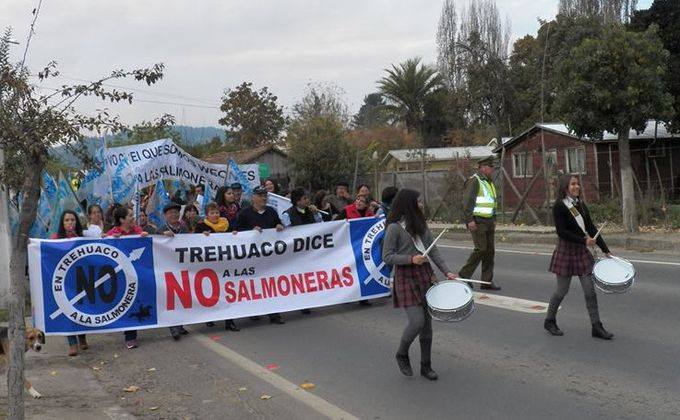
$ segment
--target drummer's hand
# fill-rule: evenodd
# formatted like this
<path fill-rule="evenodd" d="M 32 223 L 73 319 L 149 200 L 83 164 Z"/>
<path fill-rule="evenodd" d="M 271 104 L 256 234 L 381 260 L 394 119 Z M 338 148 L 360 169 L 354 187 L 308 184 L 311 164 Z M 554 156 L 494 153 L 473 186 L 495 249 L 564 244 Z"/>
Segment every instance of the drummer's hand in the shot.
<path fill-rule="evenodd" d="M 428 261 L 427 257 L 422 255 L 414 255 L 411 259 L 412 263 L 416 265 L 422 265 Z"/>
<path fill-rule="evenodd" d="M 586 240 L 586 245 L 589 246 L 594 246 L 596 244 L 596 240 L 590 237 L 589 236 Z"/>
<path fill-rule="evenodd" d="M 450 280 L 454 280 L 459 277 L 458 276 L 457 273 L 450 272 L 446 273 L 446 278 Z"/>

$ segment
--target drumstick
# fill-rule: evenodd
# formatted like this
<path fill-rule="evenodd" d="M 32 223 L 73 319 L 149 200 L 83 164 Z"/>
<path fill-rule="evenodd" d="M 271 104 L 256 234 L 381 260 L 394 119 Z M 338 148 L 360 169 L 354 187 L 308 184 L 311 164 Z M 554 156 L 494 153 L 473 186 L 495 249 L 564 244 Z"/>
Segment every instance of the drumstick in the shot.
<path fill-rule="evenodd" d="M 489 282 L 488 282 L 476 280 L 459 278 L 456 278 L 454 279 L 460 281 L 465 282 L 469 282 L 483 284 L 487 284 L 489 285 L 493 283 Z"/>
<path fill-rule="evenodd" d="M 449 230 L 446 228 L 442 230 L 442 231 L 431 244 L 425 251 L 422 255 L 425 256 L 429 255 L 428 254 L 435 245 L 438 240 L 443 236 L 443 234 L 447 232 Z"/>
<path fill-rule="evenodd" d="M 604 227 L 607 223 L 607 221 L 605 221 L 601 226 L 599 230 L 598 230 L 596 234 L 593 238 L 595 240 L 597 239 Z"/>

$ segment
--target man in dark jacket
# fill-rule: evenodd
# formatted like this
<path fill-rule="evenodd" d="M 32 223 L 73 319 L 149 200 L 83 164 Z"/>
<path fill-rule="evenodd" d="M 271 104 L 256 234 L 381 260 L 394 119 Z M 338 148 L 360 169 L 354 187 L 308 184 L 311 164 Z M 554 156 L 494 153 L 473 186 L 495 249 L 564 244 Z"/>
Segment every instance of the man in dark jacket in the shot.
<path fill-rule="evenodd" d="M 259 186 L 254 189 L 252 199 L 252 205 L 241 209 L 234 222 L 234 231 L 241 231 L 256 230 L 260 232 L 264 229 L 274 228 L 278 231 L 284 230 L 284 227 L 279 217 L 277 212 L 273 207 L 267 206 L 267 191 L 263 186 Z M 286 323 L 280 313 L 269 314 L 270 322 L 278 324 Z"/>
<path fill-rule="evenodd" d="M 494 159 L 492 155 L 478 161 L 479 170 L 465 182 L 466 191 L 464 197 L 464 219 L 473 239 L 474 249 L 464 266 L 459 271 L 460 278 L 471 278 L 480 262 L 482 263 L 482 271 L 481 280 L 490 283 L 482 285 L 481 289 L 494 290 L 501 290 L 500 286 L 493 283 L 493 275 L 495 248 L 494 240 L 496 219 L 497 197 L 495 187 L 491 178 L 494 172 Z"/>

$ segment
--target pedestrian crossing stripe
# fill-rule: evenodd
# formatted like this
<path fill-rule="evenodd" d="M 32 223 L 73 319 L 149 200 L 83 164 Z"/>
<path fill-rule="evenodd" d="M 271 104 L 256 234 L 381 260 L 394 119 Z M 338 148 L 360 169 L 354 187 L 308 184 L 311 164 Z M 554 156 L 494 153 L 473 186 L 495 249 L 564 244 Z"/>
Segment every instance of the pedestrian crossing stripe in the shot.
<path fill-rule="evenodd" d="M 506 296 L 493 294 L 474 292 L 474 300 L 476 304 L 500 308 L 525 313 L 538 314 L 547 312 L 548 304 L 541 302 Z"/>

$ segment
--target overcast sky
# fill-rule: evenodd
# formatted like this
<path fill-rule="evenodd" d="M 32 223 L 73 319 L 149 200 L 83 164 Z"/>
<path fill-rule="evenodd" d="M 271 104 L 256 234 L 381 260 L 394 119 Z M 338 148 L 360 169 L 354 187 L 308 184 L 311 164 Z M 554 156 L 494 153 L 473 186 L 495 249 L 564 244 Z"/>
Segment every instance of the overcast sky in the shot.
<path fill-rule="evenodd" d="M 165 79 L 150 88 L 127 81 L 117 82 L 119 86 L 133 87 L 137 101 L 131 106 L 107 105 L 129 123 L 152 119 L 164 113 L 174 114 L 178 124 L 218 126 L 220 99 L 225 88 L 235 86 L 246 80 L 252 81 L 256 87 L 268 86 L 286 109 L 299 100 L 309 82 L 334 83 L 345 91 L 345 101 L 352 112 L 358 110 L 366 94 L 374 91 L 384 68 L 417 55 L 432 64 L 436 58 L 435 35 L 443 0 L 346 0 L 342 1 L 308 0 L 201 0 L 192 2 L 171 0 L 43 0 L 26 61 L 31 70 L 39 69 L 51 60 L 57 61 L 63 77 L 43 83 L 47 87 L 97 78 L 114 69 L 144 67 L 160 61 L 166 64 Z M 558 0 L 498 0 L 501 13 L 511 19 L 513 39 L 535 33 L 538 27 L 537 18 L 547 19 L 555 16 Z M 19 61 L 25 45 L 33 10 L 39 0 L 0 0 L 0 30 L 11 25 L 20 44 L 12 48 L 14 61 Z M 80 111 L 90 112 L 103 103 L 88 101 L 80 104 Z M 641 0 L 638 7 L 646 8 L 652 0 Z"/>

